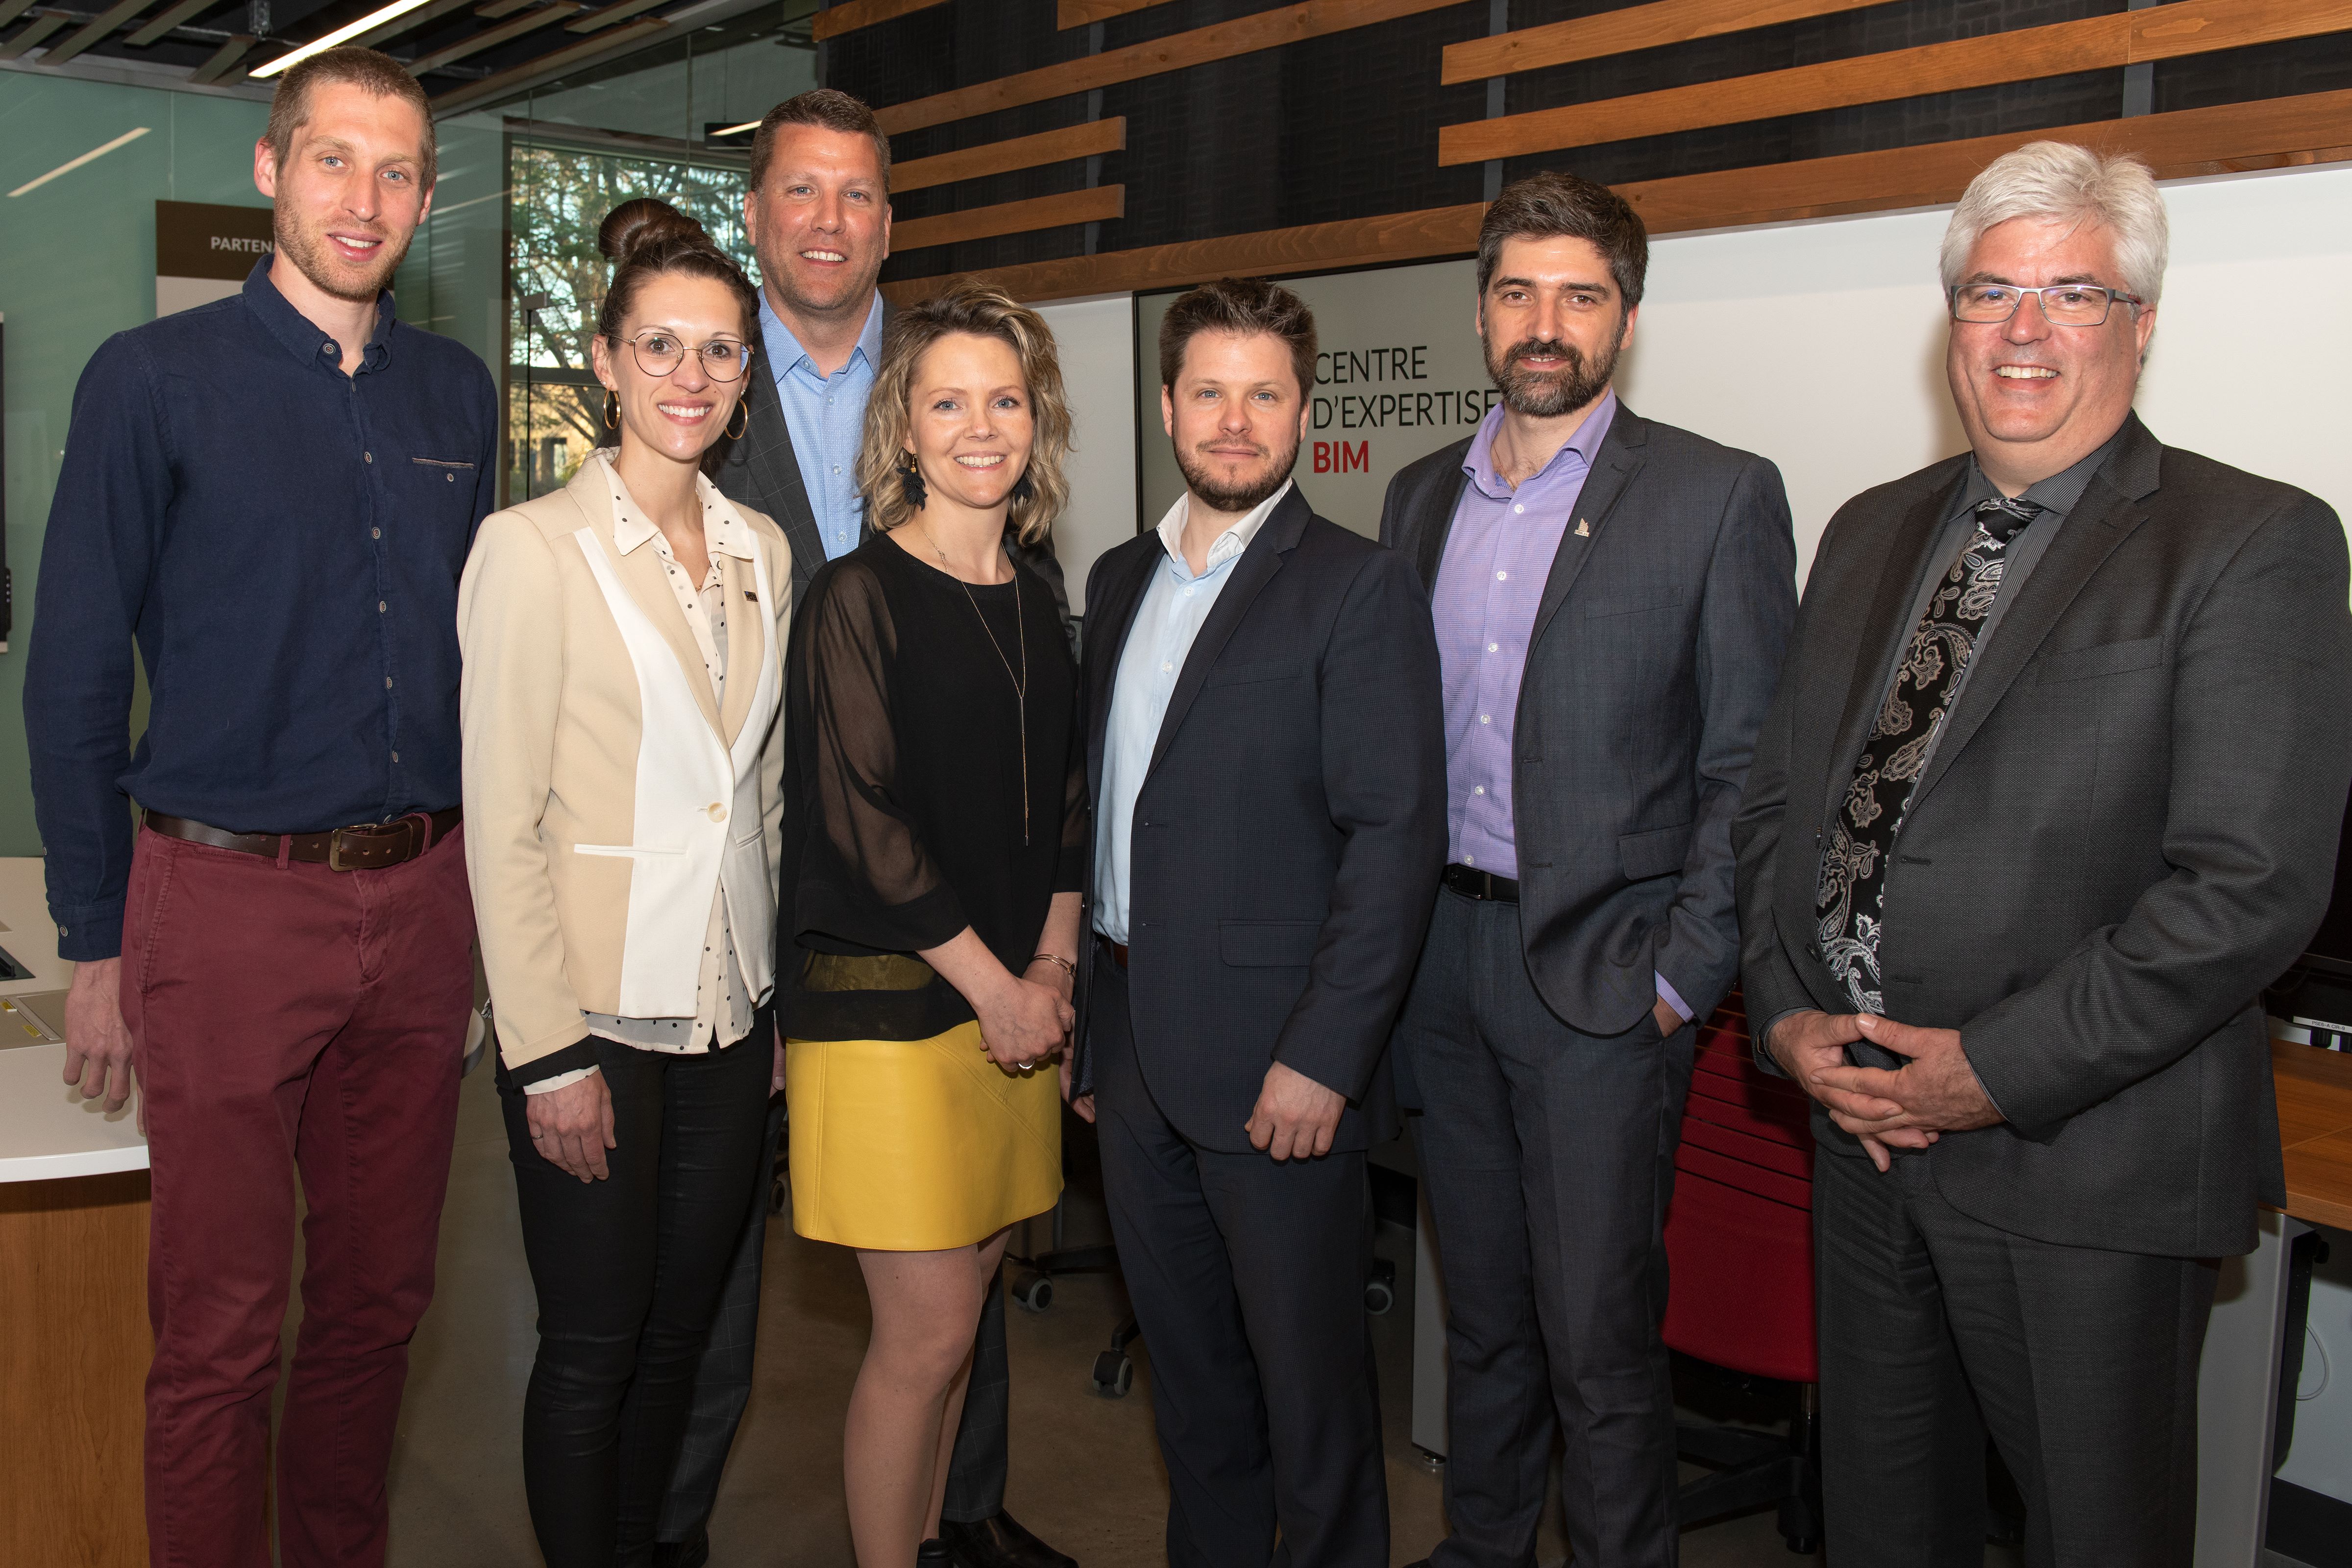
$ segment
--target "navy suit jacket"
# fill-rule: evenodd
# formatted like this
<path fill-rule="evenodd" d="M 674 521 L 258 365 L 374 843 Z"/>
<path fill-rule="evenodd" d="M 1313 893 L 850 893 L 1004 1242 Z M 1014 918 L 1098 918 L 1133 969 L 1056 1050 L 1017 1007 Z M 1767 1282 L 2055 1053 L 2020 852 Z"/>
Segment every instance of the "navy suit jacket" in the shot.
<path fill-rule="evenodd" d="M 1245 549 L 1189 650 L 1136 803 L 1131 849 L 1129 995 L 1135 1049 L 1158 1105 L 1188 1141 L 1215 1152 L 1247 1152 L 1245 1126 L 1271 1062 L 1278 1060 L 1349 1098 L 1333 1148 L 1361 1151 L 1396 1130 L 1385 1058 L 1388 1037 L 1418 956 L 1445 849 L 1444 781 L 1437 656 L 1425 598 L 1407 560 L 1317 515 L 1294 487 Z M 1135 615 L 1165 548 L 1154 531 L 1101 557 L 1089 578 L 1084 671 L 1089 795 L 1099 812 L 1105 734 L 1117 670 Z M 1091 1089 L 1090 990 L 1079 995 L 1077 1091 Z"/>

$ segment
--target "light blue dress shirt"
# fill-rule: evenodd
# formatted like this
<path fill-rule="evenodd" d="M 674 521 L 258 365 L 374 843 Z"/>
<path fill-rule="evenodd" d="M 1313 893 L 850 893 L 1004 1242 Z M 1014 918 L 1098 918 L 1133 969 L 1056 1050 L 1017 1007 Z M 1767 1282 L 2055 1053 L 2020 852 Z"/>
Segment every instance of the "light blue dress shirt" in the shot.
<path fill-rule="evenodd" d="M 1239 558 L 1292 486 L 1288 483 L 1218 536 L 1206 555 L 1204 571 L 1194 576 L 1181 544 L 1191 497 L 1180 498 L 1157 528 L 1163 551 L 1133 619 L 1117 669 L 1106 731 L 1097 827 L 1095 931 L 1113 942 L 1129 942 L 1130 850 L 1134 808 L 1181 672 L 1191 647 Z"/>
<path fill-rule="evenodd" d="M 862 535 L 863 502 L 855 476 L 865 414 L 880 352 L 883 313 L 877 293 L 856 343 L 844 366 L 828 377 L 821 374 L 800 342 L 774 312 L 763 291 L 759 310 L 764 358 L 772 377 L 827 559 L 837 559 L 857 547 Z"/>

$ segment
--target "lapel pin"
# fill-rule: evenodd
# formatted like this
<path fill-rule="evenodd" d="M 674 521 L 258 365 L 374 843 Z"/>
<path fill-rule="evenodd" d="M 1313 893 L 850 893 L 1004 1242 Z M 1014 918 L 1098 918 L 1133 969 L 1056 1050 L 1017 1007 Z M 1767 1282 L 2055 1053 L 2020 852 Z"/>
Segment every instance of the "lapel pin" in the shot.
<path fill-rule="evenodd" d="M 1580 538 L 1589 538 L 1591 534 L 1589 521 L 1580 519 L 1574 533 Z"/>

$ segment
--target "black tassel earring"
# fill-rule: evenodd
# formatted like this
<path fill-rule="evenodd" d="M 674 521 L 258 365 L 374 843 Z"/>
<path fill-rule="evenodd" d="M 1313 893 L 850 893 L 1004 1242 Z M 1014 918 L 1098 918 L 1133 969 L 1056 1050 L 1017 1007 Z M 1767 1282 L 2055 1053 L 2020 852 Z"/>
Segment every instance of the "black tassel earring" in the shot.
<path fill-rule="evenodd" d="M 1015 504 L 1023 504 L 1034 500 L 1035 490 L 1030 474 L 1025 470 L 1010 489 L 1010 500 Z"/>
<path fill-rule="evenodd" d="M 910 510 L 919 511 L 923 510 L 927 502 L 927 489 L 914 456 L 909 453 L 905 455 L 898 468 L 904 500 Z"/>

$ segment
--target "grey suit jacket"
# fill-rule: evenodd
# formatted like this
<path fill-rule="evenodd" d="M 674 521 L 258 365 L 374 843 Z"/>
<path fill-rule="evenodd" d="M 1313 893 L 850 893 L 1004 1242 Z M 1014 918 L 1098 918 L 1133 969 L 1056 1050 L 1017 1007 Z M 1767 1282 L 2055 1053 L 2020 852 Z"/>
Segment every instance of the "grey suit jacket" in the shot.
<path fill-rule="evenodd" d="M 2325 911 L 2352 761 L 2352 627 L 2345 536 L 2330 508 L 2308 494 L 2159 444 L 2135 417 L 1987 644 L 1912 799 L 1885 890 L 1882 981 L 1889 1016 L 1916 1026 L 1953 1028 L 2005 1123 L 1945 1137 L 1925 1154 L 1946 1200 L 1988 1225 L 2057 1244 L 2169 1256 L 2219 1256 L 2252 1248 L 2256 1200 L 2284 1201 L 2283 1171 L 2260 992 L 2297 955 Z M 1813 907 L 1821 844 L 1849 783 L 1935 536 L 1968 470 L 1963 456 L 1860 495 L 1833 517 L 1816 559 L 1786 669 L 1736 824 L 1748 1010 L 1759 1020 L 1791 1008 L 1850 1011 L 1820 958 Z M 1830 1152 L 1860 1157 L 1859 1146 L 1816 1112 L 1816 1134 Z M 1899 1062 L 1864 1046 L 1853 1054 L 1878 1067 Z"/>
<path fill-rule="evenodd" d="M 1546 1005 L 1576 1028 L 1604 1037 L 1633 1029 L 1654 1004 L 1658 973 L 1703 1020 L 1730 990 L 1739 964 L 1729 828 L 1796 609 L 1792 531 L 1781 478 L 1769 460 L 1639 416 L 1621 404 L 1580 498 L 1576 516 L 1591 531 L 1566 531 L 1546 582 L 1523 673 L 1513 738 L 1514 822 L 1527 967 Z M 1425 590 L 1434 589 L 1455 507 L 1465 486 L 1466 438 L 1407 466 L 1390 485 L 1381 536 L 1416 563 Z"/>
<path fill-rule="evenodd" d="M 1270 1064 L 1277 1059 L 1349 1099 L 1333 1147 L 1359 1152 L 1395 1131 L 1395 1103 L 1384 1058 L 1391 1028 L 1420 950 L 1444 851 L 1444 760 L 1436 653 L 1423 601 L 1406 561 L 1318 516 L 1295 488 L 1274 510 L 1240 558 L 1187 653 L 1136 802 L 1130 862 L 1130 1005 L 1135 1050 L 1160 1109 L 1189 1141 L 1215 1152 L 1249 1152 L 1244 1127 Z M 1097 809 L 1113 688 L 1129 632 L 1165 546 L 1149 531 L 1103 555 L 1089 576 L 1087 647 L 1081 679 L 1089 794 Z M 1090 987 L 1079 994 L 1077 1092 L 1091 1089 Z"/>
<path fill-rule="evenodd" d="M 793 551 L 793 595 L 796 607 L 814 574 L 828 559 L 774 381 L 774 367 L 755 355 L 743 400 L 747 411 L 740 438 L 721 438 L 706 462 L 711 478 L 722 494 L 757 508 L 777 521 Z M 1066 628 L 1071 621 L 1064 575 L 1049 536 L 1032 546 L 1007 541 L 1007 552 L 1036 571 L 1053 591 Z M 886 330 L 893 309 L 884 302 Z"/>

